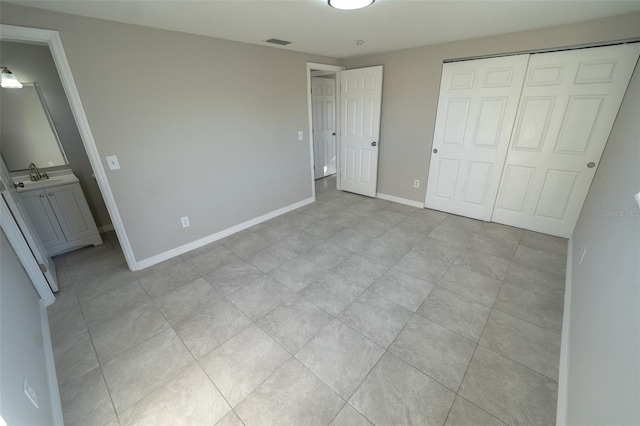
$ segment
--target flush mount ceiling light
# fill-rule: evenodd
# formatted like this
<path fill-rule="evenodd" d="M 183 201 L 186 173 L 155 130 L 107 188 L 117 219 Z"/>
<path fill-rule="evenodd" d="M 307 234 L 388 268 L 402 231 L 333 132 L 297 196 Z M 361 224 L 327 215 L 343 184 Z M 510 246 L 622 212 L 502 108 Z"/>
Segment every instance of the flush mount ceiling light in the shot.
<path fill-rule="evenodd" d="M 22 88 L 23 86 L 15 76 L 5 67 L 1 67 L 0 87 L 5 88 Z"/>
<path fill-rule="evenodd" d="M 363 8 L 368 6 L 372 4 L 375 0 L 328 0 L 328 4 L 332 7 L 337 9 L 346 10 L 351 10 Z"/>

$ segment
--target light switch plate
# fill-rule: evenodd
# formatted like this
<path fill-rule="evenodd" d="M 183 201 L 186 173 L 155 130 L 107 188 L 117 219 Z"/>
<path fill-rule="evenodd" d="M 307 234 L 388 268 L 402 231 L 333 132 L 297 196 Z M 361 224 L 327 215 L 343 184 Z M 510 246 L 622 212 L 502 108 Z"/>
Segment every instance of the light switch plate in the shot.
<path fill-rule="evenodd" d="M 300 131 L 298 133 L 298 140 L 301 141 L 304 139 L 303 133 L 304 132 Z"/>
<path fill-rule="evenodd" d="M 115 156 L 107 156 L 106 159 L 110 170 L 115 170 L 120 169 L 119 163 L 117 157 Z"/>

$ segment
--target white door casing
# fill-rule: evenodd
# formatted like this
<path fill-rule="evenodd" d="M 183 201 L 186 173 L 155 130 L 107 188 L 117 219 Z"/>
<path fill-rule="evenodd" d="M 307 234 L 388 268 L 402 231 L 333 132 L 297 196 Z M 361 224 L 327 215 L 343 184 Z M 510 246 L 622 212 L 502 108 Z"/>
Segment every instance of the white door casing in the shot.
<path fill-rule="evenodd" d="M 456 62 L 443 64 L 443 68 L 425 202 L 425 207 L 449 212 L 486 221 L 490 219 L 499 185 L 529 55 L 525 54 L 513 56 Z"/>
<path fill-rule="evenodd" d="M 382 66 L 370 67 L 343 71 L 339 73 L 340 81 L 340 101 L 341 105 L 340 116 L 340 174 L 339 178 L 341 190 L 372 197 L 376 197 L 381 104 L 383 70 Z"/>
<path fill-rule="evenodd" d="M 316 180 L 336 173 L 336 95 L 335 91 L 336 83 L 335 79 L 316 77 L 311 77 L 312 95 L 312 111 L 313 133 L 314 163 L 314 176 Z"/>
<path fill-rule="evenodd" d="M 495 208 L 491 220 L 496 222 L 568 238 L 572 233 L 592 181 L 640 52 L 640 44 L 629 44 L 531 55 L 509 150 Z"/>

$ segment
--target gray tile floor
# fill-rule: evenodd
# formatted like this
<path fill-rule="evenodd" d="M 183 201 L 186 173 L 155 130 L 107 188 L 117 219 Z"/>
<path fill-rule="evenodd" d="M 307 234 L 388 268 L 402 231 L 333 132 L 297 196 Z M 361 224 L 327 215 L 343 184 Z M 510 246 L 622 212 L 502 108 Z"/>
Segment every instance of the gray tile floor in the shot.
<path fill-rule="evenodd" d="M 336 191 L 334 177 L 317 181 L 317 202 L 143 271 L 129 272 L 113 232 L 105 234 L 105 245 L 76 251 L 56 258 L 61 286 L 57 301 L 49 310 L 52 339 L 66 425 L 215 425 L 274 425 L 533 424 L 555 424 L 566 249 L 567 240 Z"/>

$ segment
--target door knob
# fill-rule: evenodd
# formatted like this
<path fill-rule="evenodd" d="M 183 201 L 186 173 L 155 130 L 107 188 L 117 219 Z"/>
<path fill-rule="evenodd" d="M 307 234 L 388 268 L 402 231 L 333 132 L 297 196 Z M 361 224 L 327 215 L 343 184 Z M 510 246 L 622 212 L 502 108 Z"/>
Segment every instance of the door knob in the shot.
<path fill-rule="evenodd" d="M 377 146 L 377 142 L 373 141 L 371 144 L 371 146 L 375 146 L 373 147 Z"/>
<path fill-rule="evenodd" d="M 51 192 L 47 195 L 52 196 L 53 196 L 53 192 L 52 194 Z"/>
<path fill-rule="evenodd" d="M 39 196 L 40 198 L 44 198 L 46 196 L 44 194 L 40 194 Z"/>
<path fill-rule="evenodd" d="M 436 154 L 438 153 L 438 150 L 437 149 L 433 149 L 433 153 Z"/>
<path fill-rule="evenodd" d="M 589 162 L 587 165 L 588 168 L 594 168 L 596 164 L 595 162 Z"/>

